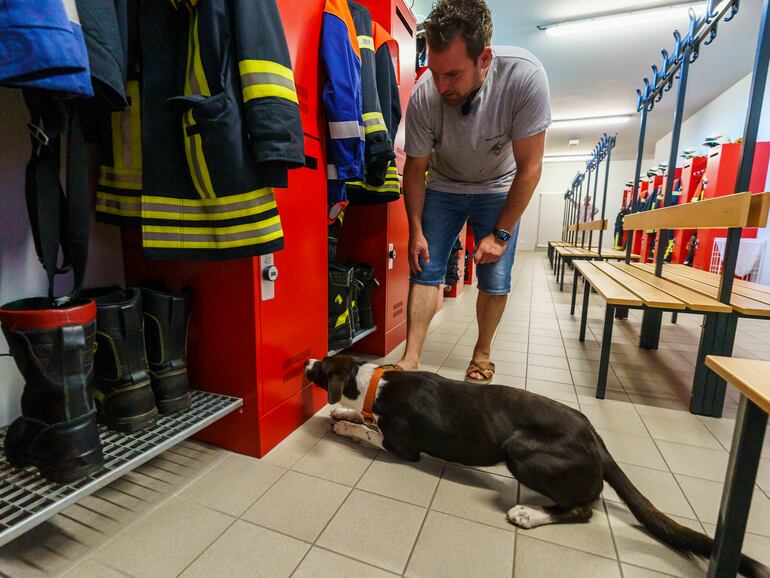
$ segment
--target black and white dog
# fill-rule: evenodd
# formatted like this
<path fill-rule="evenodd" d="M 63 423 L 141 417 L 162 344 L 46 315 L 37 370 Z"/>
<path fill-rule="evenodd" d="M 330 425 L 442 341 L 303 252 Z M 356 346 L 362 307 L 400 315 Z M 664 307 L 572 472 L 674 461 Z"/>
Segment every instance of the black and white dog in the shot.
<path fill-rule="evenodd" d="M 473 385 L 445 378 L 435 373 L 389 371 L 378 380 L 371 408 L 377 428 L 371 428 L 361 422 L 364 398 L 377 365 L 340 355 L 321 360 L 309 360 L 305 366 L 308 379 L 328 392 L 328 402 L 344 406 L 332 410 L 333 431 L 340 435 L 368 442 L 408 461 L 418 461 L 421 453 L 468 466 L 488 466 L 503 462 L 518 481 L 555 502 L 556 506 L 540 507 L 516 505 L 507 512 L 508 520 L 519 527 L 530 528 L 553 523 L 587 522 L 592 516 L 591 503 L 599 498 L 606 480 L 650 534 L 680 552 L 710 557 L 713 540 L 670 519 L 641 494 L 613 459 L 599 435 L 582 413 L 556 401 L 527 391 L 501 385 Z M 770 577 L 770 569 L 743 554 L 739 572 L 748 577 Z"/>

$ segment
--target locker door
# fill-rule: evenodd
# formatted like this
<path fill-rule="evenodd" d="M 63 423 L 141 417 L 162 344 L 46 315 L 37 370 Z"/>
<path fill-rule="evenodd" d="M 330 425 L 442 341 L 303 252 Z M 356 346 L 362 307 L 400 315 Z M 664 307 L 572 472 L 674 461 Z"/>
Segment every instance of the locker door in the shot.
<path fill-rule="evenodd" d="M 325 215 L 326 199 L 325 173 L 322 169 L 325 165 L 319 141 L 306 136 L 305 143 L 306 155 L 312 159 L 315 167 L 295 170 L 289 173 L 289 188 L 275 191 L 285 236 L 285 248 L 274 254 L 274 262 L 278 275 L 273 287 L 274 297 L 268 300 L 262 281 L 260 259 L 255 259 L 254 271 L 258 312 L 257 361 L 262 393 L 260 416 L 268 413 L 307 385 L 303 370 L 305 361 L 310 357 L 321 358 L 327 354 L 327 239 Z"/>

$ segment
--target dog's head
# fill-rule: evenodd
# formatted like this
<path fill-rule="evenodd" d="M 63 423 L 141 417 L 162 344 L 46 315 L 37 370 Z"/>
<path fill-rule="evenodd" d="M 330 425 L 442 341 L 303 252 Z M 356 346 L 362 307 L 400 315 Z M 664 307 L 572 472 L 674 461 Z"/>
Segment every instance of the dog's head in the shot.
<path fill-rule="evenodd" d="M 356 383 L 356 378 L 359 368 L 364 364 L 351 356 L 343 355 L 338 355 L 320 360 L 311 359 L 306 362 L 305 373 L 308 379 L 323 389 L 327 390 L 329 404 L 339 403 L 343 397 L 349 400 L 355 400 L 360 396 Z"/>

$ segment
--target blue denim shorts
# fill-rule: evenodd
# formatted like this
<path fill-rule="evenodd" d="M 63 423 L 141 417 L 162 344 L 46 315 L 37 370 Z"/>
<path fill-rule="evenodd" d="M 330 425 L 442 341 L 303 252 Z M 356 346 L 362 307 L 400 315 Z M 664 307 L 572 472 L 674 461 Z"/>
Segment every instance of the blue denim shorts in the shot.
<path fill-rule="evenodd" d="M 492 233 L 506 201 L 507 193 L 462 194 L 442 192 L 428 189 L 426 195 L 422 218 L 423 232 L 428 243 L 430 261 L 426 264 L 420 256 L 419 261 L 422 271 L 409 277 L 412 283 L 436 286 L 444 283 L 448 260 L 453 244 L 468 219 L 472 227 L 475 239 L 479 240 Z M 511 291 L 511 273 L 514 261 L 519 227 L 517 223 L 503 255 L 497 262 L 477 266 L 478 290 L 495 295 L 505 295 Z"/>

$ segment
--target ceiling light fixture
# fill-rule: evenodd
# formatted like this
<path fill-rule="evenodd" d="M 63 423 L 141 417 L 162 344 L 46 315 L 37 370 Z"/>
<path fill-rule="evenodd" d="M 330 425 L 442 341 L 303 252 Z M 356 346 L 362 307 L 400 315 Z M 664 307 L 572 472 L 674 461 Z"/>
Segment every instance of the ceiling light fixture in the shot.
<path fill-rule="evenodd" d="M 587 154 L 583 155 L 560 155 L 544 156 L 543 162 L 547 163 L 560 162 L 586 162 L 591 157 Z"/>
<path fill-rule="evenodd" d="M 594 117 L 571 119 L 556 120 L 552 122 L 550 129 L 576 128 L 591 127 L 597 126 L 601 127 L 608 126 L 621 125 L 627 123 L 630 119 L 632 115 L 618 115 L 616 116 Z"/>
<path fill-rule="evenodd" d="M 549 38 L 581 33 L 595 32 L 607 30 L 614 30 L 621 27 L 633 25 L 638 26 L 655 22 L 678 19 L 687 20 L 690 8 L 694 8 L 697 13 L 703 12 L 707 2 L 690 2 L 686 3 L 635 11 L 587 19 L 567 21 L 551 25 L 538 26 L 539 30 L 544 30 Z"/>

